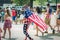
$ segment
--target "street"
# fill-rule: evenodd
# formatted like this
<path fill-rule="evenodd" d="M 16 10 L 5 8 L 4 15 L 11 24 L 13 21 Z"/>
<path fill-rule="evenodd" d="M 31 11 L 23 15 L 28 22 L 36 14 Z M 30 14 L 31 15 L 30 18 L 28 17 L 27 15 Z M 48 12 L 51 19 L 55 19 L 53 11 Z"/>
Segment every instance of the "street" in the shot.
<path fill-rule="evenodd" d="M 26 38 L 25 33 L 28 37 L 30 34 L 30 36 L 29 39 L 30 37 L 34 40 L 60 40 L 60 26 L 59 28 L 60 24 L 60 0 L 0 0 L 0 29 L 1 27 L 0 32 L 0 40 L 21 40 L 25 40 L 25 36 Z M 10 28 L 11 26 L 11 22 L 12 24 L 11 32 L 10 33 L 10 29 L 5 30 L 5 28 Z M 27 30 L 26 29 L 28 28 L 25 26 L 29 26 L 29 29 Z M 42 33 L 40 32 L 44 32 L 44 36 Z M 26 30 L 28 33 L 29 35 L 27 35 Z M 24 25 L 24 29 L 23 31 L 23 27 Z M 46 30 L 47 33 L 45 33 Z M 6 35 L 3 34 L 7 33 L 6 34 Z M 32 22 L 31 24 L 29 23 Z M 2 28 L 2 32 L 1 30 Z M 27 40 L 29 40 L 28 38 Z M 39 35 L 36 35 L 37 34 Z M 11 36 L 11 39 L 10 38 Z"/>
<path fill-rule="evenodd" d="M 36 31 L 35 30 L 34 25 L 31 24 L 29 29 L 28 32 L 33 39 L 36 40 L 60 40 L 60 34 L 58 33 L 57 33 L 53 35 L 51 29 L 49 27 L 49 34 L 47 34 L 45 33 L 43 37 L 40 31 L 39 34 L 39 36 L 35 36 Z M 12 24 L 11 35 L 11 40 L 24 40 L 25 35 L 23 33 L 23 24 Z M 3 37 L 2 40 L 9 40 L 8 30 L 4 39 Z M 3 22 L 2 25 L 3 26 Z M 2 28 L 3 28 L 4 27 L 2 27 Z M 3 32 L 2 33 L 3 35 Z M 28 38 L 28 40 L 29 40 L 29 39 Z"/>

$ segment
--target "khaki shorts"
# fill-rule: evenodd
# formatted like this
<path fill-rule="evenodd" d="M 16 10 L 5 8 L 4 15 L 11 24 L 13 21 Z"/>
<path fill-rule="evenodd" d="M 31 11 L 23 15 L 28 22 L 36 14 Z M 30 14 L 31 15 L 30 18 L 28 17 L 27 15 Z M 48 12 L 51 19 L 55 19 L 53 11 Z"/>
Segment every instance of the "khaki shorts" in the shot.
<path fill-rule="evenodd" d="M 45 23 L 48 25 L 50 25 L 50 18 L 45 18 Z"/>

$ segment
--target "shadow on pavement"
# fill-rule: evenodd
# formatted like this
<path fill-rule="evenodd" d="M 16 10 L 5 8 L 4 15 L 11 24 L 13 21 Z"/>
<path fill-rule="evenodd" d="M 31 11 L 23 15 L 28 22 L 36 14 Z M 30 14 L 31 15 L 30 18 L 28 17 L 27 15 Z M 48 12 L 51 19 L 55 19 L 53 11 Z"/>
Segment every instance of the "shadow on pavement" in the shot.
<path fill-rule="evenodd" d="M 50 38 L 50 35 L 46 36 L 48 35 L 44 36 L 38 36 L 43 40 L 53 40 L 53 38 Z"/>
<path fill-rule="evenodd" d="M 60 37 L 60 33 L 56 33 L 55 35 Z"/>
<path fill-rule="evenodd" d="M 7 40 L 17 40 L 17 38 L 13 38 L 9 39 L 10 38 L 4 38 Z"/>
<path fill-rule="evenodd" d="M 54 36 L 57 36 L 60 37 L 60 33 L 56 33 L 56 34 L 48 34 L 44 36 L 37 36 L 40 37 L 42 40 L 53 40 L 53 38 Z M 52 36 L 53 36 L 53 37 Z M 52 37 L 52 38 L 51 38 Z"/>

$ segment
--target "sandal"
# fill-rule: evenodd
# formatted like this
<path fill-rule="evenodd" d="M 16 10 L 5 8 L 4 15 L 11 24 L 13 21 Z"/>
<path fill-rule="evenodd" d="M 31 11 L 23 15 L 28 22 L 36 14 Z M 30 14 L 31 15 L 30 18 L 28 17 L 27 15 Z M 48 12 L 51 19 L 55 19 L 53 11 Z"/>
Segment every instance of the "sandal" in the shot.
<path fill-rule="evenodd" d="M 34 40 L 32 38 L 29 40 Z"/>
<path fill-rule="evenodd" d="M 53 30 L 52 33 L 55 34 L 55 30 Z"/>

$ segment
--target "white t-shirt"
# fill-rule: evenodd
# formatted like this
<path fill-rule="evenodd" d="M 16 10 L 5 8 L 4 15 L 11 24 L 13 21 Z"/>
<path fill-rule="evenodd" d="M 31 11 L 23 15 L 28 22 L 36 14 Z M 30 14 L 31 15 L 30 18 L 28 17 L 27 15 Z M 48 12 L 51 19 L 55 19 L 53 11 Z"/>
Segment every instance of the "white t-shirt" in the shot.
<path fill-rule="evenodd" d="M 38 15 L 44 22 L 45 18 L 45 14 L 41 13 L 43 14 L 38 14 Z"/>
<path fill-rule="evenodd" d="M 52 14 L 51 16 L 50 25 L 52 26 L 56 26 L 57 15 L 56 14 Z"/>
<path fill-rule="evenodd" d="M 22 13 L 20 16 L 20 19 L 23 19 L 24 17 L 24 15 Z"/>

